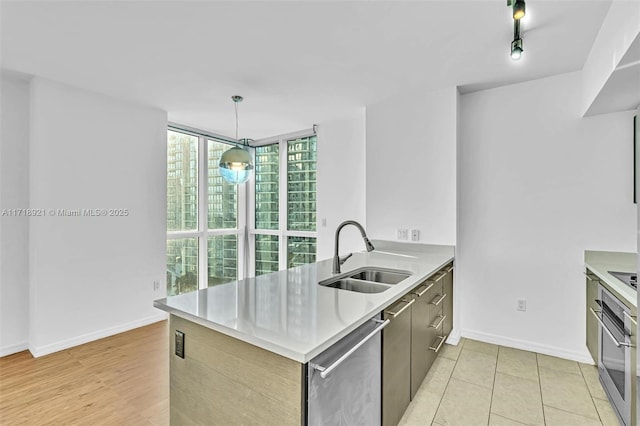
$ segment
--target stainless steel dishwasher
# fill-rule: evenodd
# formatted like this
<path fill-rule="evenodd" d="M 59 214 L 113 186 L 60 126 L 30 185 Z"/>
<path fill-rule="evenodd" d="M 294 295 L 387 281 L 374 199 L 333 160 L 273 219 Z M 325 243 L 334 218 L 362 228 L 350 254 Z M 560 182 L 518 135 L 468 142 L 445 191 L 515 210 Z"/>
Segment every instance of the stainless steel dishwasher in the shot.
<path fill-rule="evenodd" d="M 352 425 L 375 426 L 381 424 L 381 330 L 389 324 L 389 320 L 382 321 L 379 315 L 370 320 L 310 361 L 307 370 L 307 424 L 311 426 Z"/>

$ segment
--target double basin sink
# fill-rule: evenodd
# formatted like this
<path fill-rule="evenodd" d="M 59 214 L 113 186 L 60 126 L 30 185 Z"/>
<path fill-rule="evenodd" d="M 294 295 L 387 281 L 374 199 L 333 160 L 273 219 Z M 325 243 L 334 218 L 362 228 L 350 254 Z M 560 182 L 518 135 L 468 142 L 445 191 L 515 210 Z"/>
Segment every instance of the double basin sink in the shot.
<path fill-rule="evenodd" d="M 379 293 L 384 291 L 410 277 L 412 274 L 405 271 L 371 267 L 363 267 L 320 282 L 319 285 L 338 289 L 363 293 Z"/>

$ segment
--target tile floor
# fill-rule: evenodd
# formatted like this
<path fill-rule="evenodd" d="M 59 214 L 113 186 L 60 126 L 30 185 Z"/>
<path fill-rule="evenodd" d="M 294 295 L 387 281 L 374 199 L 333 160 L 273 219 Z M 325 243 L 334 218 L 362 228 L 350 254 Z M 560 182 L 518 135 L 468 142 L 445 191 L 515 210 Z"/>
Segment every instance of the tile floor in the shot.
<path fill-rule="evenodd" d="M 400 425 L 470 426 L 477 425 L 502 426 L 535 425 L 562 426 L 586 426 L 595 425 L 618 426 L 619 422 L 598 380 L 598 372 L 595 366 L 462 338 L 457 346 L 445 345 L 403 417 Z"/>

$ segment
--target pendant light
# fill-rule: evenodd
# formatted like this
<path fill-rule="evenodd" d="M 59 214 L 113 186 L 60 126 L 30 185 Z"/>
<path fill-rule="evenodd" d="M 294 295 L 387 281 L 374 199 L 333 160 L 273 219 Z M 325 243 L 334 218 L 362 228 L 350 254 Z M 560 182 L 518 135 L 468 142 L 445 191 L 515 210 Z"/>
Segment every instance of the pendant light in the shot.
<path fill-rule="evenodd" d="M 251 154 L 246 149 L 236 146 L 224 152 L 220 159 L 219 166 L 220 173 L 224 180 L 234 184 L 241 184 L 246 182 L 249 178 L 254 167 Z M 235 140 L 238 140 L 238 103 L 243 101 L 243 96 L 234 95 L 231 99 L 233 100 L 235 108 L 236 128 Z M 243 145 L 248 147 L 248 139 L 242 139 Z"/>

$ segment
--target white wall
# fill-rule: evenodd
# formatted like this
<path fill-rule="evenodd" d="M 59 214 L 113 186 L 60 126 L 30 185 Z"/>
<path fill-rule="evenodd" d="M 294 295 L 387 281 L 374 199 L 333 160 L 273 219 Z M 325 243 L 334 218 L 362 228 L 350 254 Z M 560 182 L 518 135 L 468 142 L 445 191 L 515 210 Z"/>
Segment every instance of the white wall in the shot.
<path fill-rule="evenodd" d="M 459 229 L 457 251 L 457 283 L 459 290 L 462 335 L 482 340 L 590 362 L 585 346 L 585 290 L 583 258 L 584 250 L 636 251 L 636 208 L 632 201 L 632 113 L 620 113 L 582 118 L 580 73 L 571 73 L 461 96 L 461 130 L 459 160 Z M 517 298 L 527 299 L 527 312 L 516 312 Z"/>
<path fill-rule="evenodd" d="M 49 215 L 30 219 L 30 288 L 29 349 L 36 356 L 48 353 L 159 320 L 165 316 L 151 306 L 153 300 L 164 296 L 163 290 L 153 292 L 153 280 L 159 281 L 161 290 L 165 288 L 166 178 L 166 112 L 135 105 L 35 77 L 31 84 L 30 177 L 30 204 L 31 208 L 58 209 L 129 209 L 127 217 L 54 217 Z"/>
<path fill-rule="evenodd" d="M 318 126 L 317 209 L 318 225 L 317 256 L 318 260 L 330 258 L 334 253 L 334 237 L 337 226 L 345 220 L 356 220 L 366 228 L 365 202 L 365 113 L 364 108 L 338 120 L 322 122 Z M 340 253 L 344 255 L 350 252 L 364 250 L 364 245 L 359 232 L 354 226 L 347 226 L 340 234 Z M 326 225 L 322 226 L 325 219 Z"/>
<path fill-rule="evenodd" d="M 366 198 L 367 228 L 373 238 L 389 240 L 396 240 L 398 228 L 419 229 L 421 243 L 454 245 L 456 241 L 456 118 L 457 88 L 450 88 L 436 91 L 405 94 L 368 106 L 366 113 Z"/>
<path fill-rule="evenodd" d="M 27 216 L 1 215 L 0 223 L 0 356 L 27 349 L 29 326 L 28 292 L 29 288 L 28 251 L 29 232 Z M 29 82 L 27 78 L 2 72 L 0 79 L 0 212 L 4 209 L 23 209 L 29 207 Z"/>

